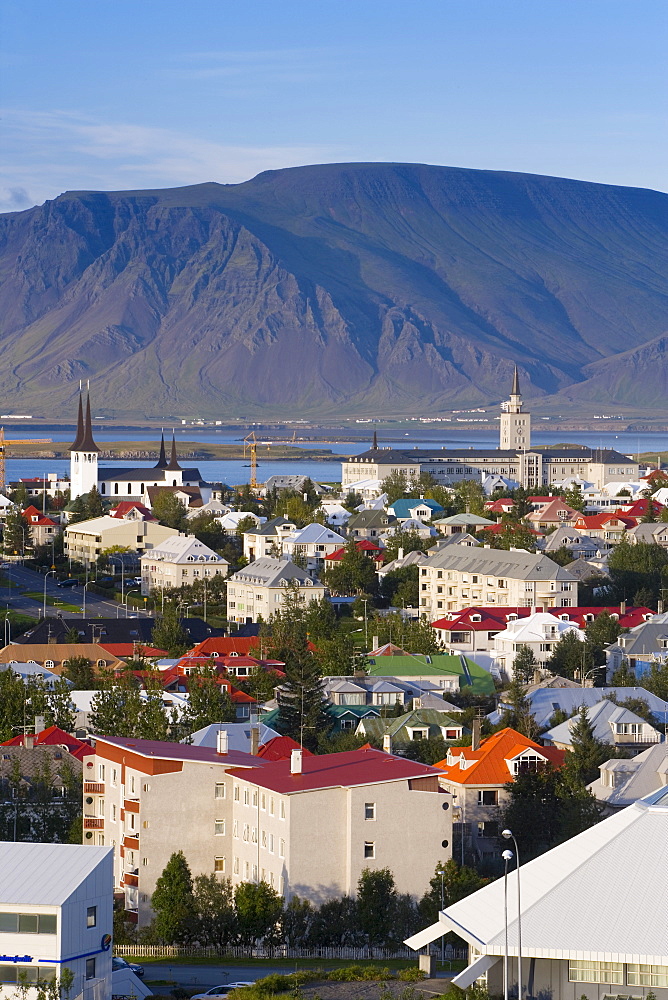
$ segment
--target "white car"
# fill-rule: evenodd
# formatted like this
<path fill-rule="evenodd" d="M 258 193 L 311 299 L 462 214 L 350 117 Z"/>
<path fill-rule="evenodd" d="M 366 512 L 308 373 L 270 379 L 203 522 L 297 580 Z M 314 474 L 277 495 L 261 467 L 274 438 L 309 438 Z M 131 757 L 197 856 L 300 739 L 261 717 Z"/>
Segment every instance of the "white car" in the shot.
<path fill-rule="evenodd" d="M 255 985 L 254 981 L 245 981 L 241 982 L 235 982 L 213 987 L 206 992 L 192 996 L 189 1000 L 209 1000 L 209 998 L 217 998 L 217 1000 L 221 1000 L 227 996 L 230 991 L 236 989 Z"/>

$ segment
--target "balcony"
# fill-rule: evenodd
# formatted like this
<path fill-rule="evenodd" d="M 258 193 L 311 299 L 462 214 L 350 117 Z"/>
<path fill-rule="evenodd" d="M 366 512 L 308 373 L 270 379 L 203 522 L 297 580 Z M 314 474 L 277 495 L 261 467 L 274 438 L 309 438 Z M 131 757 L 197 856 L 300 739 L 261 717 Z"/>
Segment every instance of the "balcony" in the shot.
<path fill-rule="evenodd" d="M 123 845 L 126 849 L 135 850 L 139 851 L 139 838 L 138 834 L 132 835 L 124 834 Z"/>
<path fill-rule="evenodd" d="M 84 817 L 83 821 L 83 825 L 84 829 L 104 829 L 104 819 L 95 817 Z"/>
<path fill-rule="evenodd" d="M 133 887 L 137 888 L 139 883 L 138 880 L 138 875 L 125 872 L 123 878 L 124 886 L 129 887 Z"/>
<path fill-rule="evenodd" d="M 105 786 L 104 783 L 85 781 L 84 784 L 84 794 L 104 794 L 105 790 Z"/>
<path fill-rule="evenodd" d="M 138 800 L 124 799 L 124 808 L 126 812 L 130 812 L 138 814 L 140 810 L 140 804 Z"/>

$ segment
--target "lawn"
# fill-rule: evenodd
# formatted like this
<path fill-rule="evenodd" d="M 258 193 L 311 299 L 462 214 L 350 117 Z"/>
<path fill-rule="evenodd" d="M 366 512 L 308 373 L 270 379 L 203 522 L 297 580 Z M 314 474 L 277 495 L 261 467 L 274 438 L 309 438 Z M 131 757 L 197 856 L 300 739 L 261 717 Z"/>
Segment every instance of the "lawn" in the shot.
<path fill-rule="evenodd" d="M 52 597 L 47 594 L 46 599 L 47 606 L 54 607 L 64 611 L 75 612 L 81 611 L 81 606 L 72 604 L 61 599 Z M 44 600 L 44 594 L 36 591 L 25 591 L 22 596 L 35 600 L 43 604 Z"/>

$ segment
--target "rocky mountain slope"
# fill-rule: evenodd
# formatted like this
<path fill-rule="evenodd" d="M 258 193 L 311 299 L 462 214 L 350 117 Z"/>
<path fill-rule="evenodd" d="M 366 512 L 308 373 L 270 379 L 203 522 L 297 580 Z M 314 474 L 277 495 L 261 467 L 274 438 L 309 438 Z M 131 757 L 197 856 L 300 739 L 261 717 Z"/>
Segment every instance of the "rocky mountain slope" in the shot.
<path fill-rule="evenodd" d="M 406 164 L 342 164 L 268 171 L 241 185 L 205 184 L 178 189 L 113 193 L 74 192 L 27 211 L 0 216 L 0 391 L 5 409 L 42 414 L 72 403 L 80 378 L 91 379 L 96 409 L 150 415 L 289 416 L 343 413 L 394 414 L 435 411 L 505 399 L 514 363 L 519 365 L 525 397 L 561 393 L 574 399 L 631 402 L 665 398 L 664 369 L 668 324 L 668 196 L 657 192 L 528 175 Z"/>

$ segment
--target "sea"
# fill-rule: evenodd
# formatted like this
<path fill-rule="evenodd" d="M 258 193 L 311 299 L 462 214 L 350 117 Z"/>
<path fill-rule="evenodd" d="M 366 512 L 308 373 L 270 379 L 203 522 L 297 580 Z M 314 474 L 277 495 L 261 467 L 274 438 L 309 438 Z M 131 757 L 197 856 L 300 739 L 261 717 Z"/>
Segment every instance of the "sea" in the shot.
<path fill-rule="evenodd" d="M 356 440 L 326 441 L 293 442 L 296 449 L 326 448 L 332 451 L 332 461 L 264 460 L 258 463 L 257 478 L 261 483 L 272 475 L 300 475 L 322 483 L 341 482 L 340 458 L 365 451 L 371 442 Z M 591 432 L 542 432 L 538 426 L 532 432 L 532 446 L 545 446 L 561 443 L 580 444 L 597 448 L 610 448 L 627 455 L 668 451 L 668 433 L 602 433 L 595 430 Z M 428 438 L 424 431 L 379 433 L 379 444 L 400 448 L 498 448 L 498 430 L 464 431 L 444 430 L 442 438 L 430 430 Z M 204 481 L 225 483 L 232 486 L 248 484 L 250 469 L 247 460 L 223 460 L 203 461 L 183 460 L 185 465 L 198 468 Z M 35 476 L 42 477 L 52 473 L 69 474 L 69 461 L 65 459 L 6 459 L 6 475 L 8 481 Z M 244 434 L 210 428 L 185 427 L 176 429 L 177 451 L 179 439 L 204 443 L 241 443 Z M 156 433 L 146 429 L 110 427 L 94 424 L 95 441 L 101 446 L 108 441 L 148 441 Z M 41 424 L 36 426 L 6 429 L 7 438 L 51 438 L 54 442 L 71 441 L 74 436 L 74 428 L 66 430 Z M 156 465 L 154 461 L 127 460 L 117 461 L 106 459 L 100 462 L 105 468 L 150 467 Z M 258 437 L 259 442 L 272 439 Z M 156 437 L 156 449 L 160 441 Z"/>

